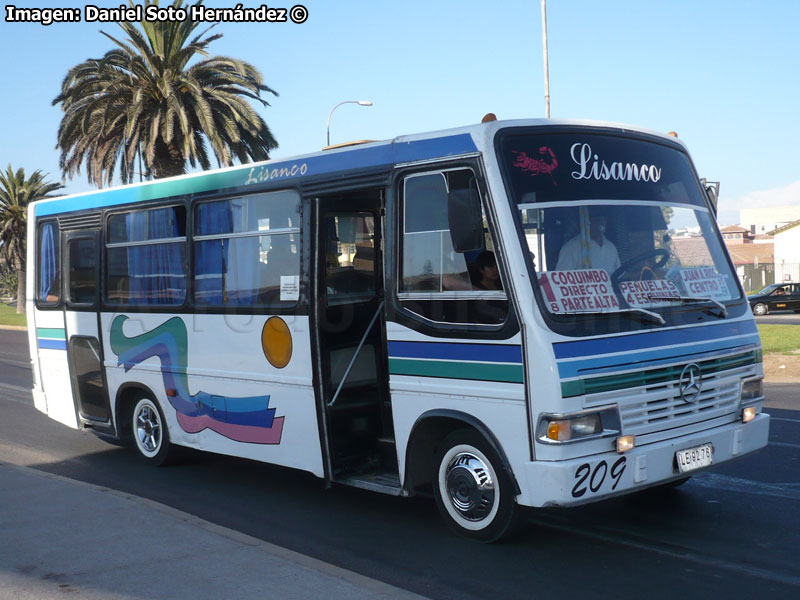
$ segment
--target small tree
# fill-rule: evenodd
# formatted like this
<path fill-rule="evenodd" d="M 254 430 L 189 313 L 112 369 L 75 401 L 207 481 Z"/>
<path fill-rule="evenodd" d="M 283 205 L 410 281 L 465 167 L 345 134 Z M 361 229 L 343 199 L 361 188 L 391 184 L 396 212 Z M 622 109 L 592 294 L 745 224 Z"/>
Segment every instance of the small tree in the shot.
<path fill-rule="evenodd" d="M 30 177 L 26 177 L 24 169 L 13 170 L 12 166 L 9 164 L 5 173 L 0 172 L 0 243 L 0 250 L 8 268 L 17 273 L 17 314 L 23 314 L 25 309 L 25 288 L 27 209 L 29 202 L 53 196 L 55 192 L 65 187 L 60 183 L 49 182 L 40 170 L 33 172 Z"/>

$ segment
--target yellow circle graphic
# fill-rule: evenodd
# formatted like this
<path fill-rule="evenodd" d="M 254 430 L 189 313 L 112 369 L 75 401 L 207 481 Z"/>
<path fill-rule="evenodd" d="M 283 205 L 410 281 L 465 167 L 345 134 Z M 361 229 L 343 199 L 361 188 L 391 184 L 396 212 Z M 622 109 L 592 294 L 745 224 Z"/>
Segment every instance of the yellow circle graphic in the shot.
<path fill-rule="evenodd" d="M 262 347 L 266 358 L 275 368 L 283 368 L 289 363 L 292 353 L 292 339 L 290 331 L 285 321 L 278 317 L 271 317 L 266 322 L 262 330 Z"/>

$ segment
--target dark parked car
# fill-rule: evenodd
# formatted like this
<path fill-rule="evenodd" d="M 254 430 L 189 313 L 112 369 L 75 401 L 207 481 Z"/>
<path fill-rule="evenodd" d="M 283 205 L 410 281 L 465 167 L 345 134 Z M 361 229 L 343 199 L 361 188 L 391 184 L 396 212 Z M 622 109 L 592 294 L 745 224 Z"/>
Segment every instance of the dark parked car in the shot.
<path fill-rule="evenodd" d="M 752 312 L 756 315 L 764 315 L 770 312 L 785 310 L 793 310 L 800 313 L 800 284 L 796 283 L 784 283 L 782 284 L 773 284 L 764 288 L 757 293 L 748 297 Z"/>

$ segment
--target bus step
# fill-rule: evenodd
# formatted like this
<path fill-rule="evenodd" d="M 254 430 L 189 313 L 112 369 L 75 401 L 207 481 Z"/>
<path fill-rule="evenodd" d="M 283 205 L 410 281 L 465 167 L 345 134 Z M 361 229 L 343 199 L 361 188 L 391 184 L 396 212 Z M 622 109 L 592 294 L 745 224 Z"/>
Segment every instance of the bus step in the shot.
<path fill-rule="evenodd" d="M 353 475 L 334 480 L 341 484 L 395 496 L 408 496 L 407 492 L 401 487 L 398 475 L 391 473 L 375 473 L 367 475 Z"/>

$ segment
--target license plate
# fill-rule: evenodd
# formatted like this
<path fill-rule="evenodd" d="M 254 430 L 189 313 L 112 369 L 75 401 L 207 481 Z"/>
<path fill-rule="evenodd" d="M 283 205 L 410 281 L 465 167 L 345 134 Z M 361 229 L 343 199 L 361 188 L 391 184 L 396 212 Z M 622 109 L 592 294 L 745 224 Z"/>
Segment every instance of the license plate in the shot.
<path fill-rule="evenodd" d="M 711 465 L 713 460 L 713 449 L 712 444 L 708 443 L 697 447 L 676 451 L 676 460 L 679 472 L 682 473 L 694 470 Z"/>

